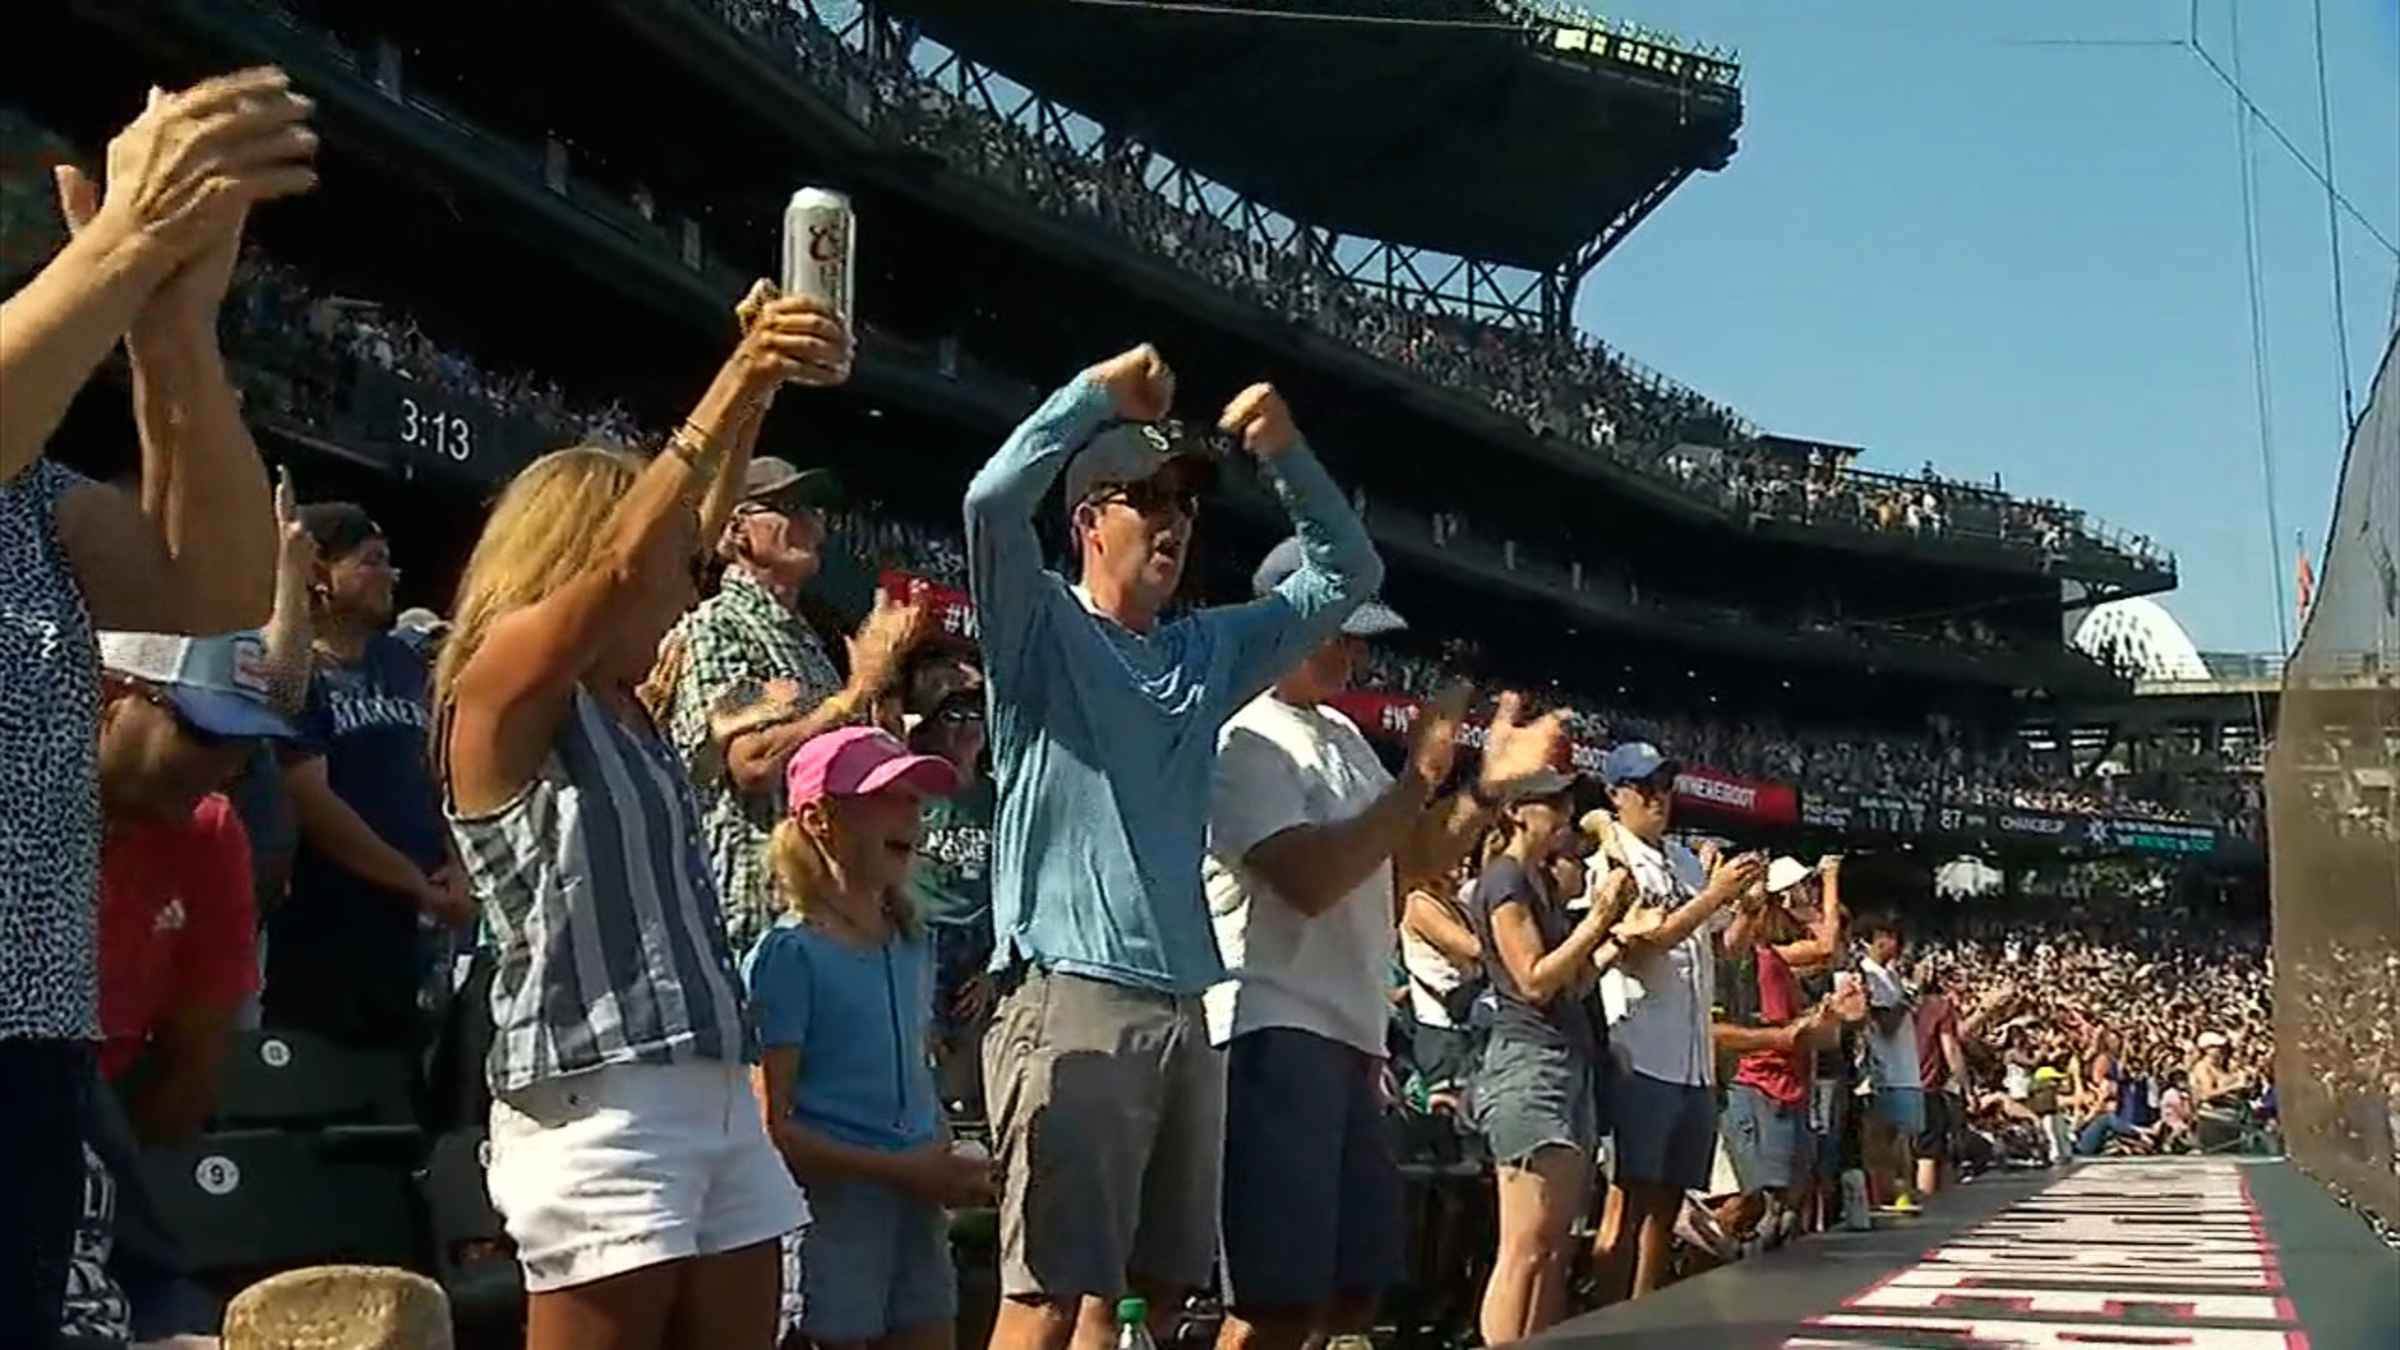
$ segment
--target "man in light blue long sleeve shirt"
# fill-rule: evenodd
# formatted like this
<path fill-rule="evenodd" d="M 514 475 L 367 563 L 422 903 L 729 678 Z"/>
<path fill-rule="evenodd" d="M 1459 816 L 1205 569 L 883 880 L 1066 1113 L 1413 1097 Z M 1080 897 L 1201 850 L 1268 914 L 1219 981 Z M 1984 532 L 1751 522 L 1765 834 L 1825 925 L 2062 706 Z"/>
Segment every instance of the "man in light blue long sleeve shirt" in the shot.
<path fill-rule="evenodd" d="M 1330 636 L 1380 585 L 1383 569 L 1360 521 L 1300 437 L 1279 394 L 1260 384 L 1235 397 L 1218 424 L 1256 458 L 1293 519 L 1304 563 L 1266 597 L 1159 623 L 1189 554 L 1199 491 L 1214 474 L 1206 454 L 1154 427 L 1173 403 L 1173 374 L 1147 345 L 1086 370 L 1023 422 L 968 487 L 965 522 L 991 702 L 991 741 L 998 795 L 993 858 L 994 965 L 1005 992 L 986 1042 L 986 1080 L 1003 1177 L 1003 1306 L 991 1339 L 994 1350 L 1110 1345 L 1113 1301 L 1131 1282 L 1162 1315 L 1208 1277 L 1214 1256 L 1222 1149 L 1223 1067 L 1209 1044 L 1198 995 L 1223 976 L 1200 879 L 1217 734 L 1223 722 Z M 1032 520 L 1064 473 L 1081 582 L 1045 569 Z"/>

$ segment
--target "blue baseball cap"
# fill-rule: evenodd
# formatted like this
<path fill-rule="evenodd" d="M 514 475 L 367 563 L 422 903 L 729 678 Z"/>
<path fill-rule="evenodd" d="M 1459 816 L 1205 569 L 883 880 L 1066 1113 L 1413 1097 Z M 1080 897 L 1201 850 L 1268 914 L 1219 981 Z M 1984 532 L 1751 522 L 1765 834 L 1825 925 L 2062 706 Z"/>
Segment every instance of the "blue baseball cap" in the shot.
<path fill-rule="evenodd" d="M 1654 745 L 1646 742 L 1627 742 L 1613 747 L 1604 758 L 1600 770 L 1600 776 L 1604 785 L 1612 789 L 1629 783 L 1647 781 L 1663 773 L 1671 773 L 1678 768 L 1675 762 L 1666 758 Z"/>
<path fill-rule="evenodd" d="M 1263 598 L 1302 567 L 1304 558 L 1299 539 L 1291 537 L 1280 542 L 1271 549 L 1253 575 L 1254 594 Z M 1342 623 L 1340 630 L 1345 635 L 1362 638 L 1372 638 L 1405 631 L 1409 626 L 1398 613 L 1378 600 L 1369 599 L 1352 612 Z"/>
<path fill-rule="evenodd" d="M 206 638 L 135 632 L 104 632 L 97 637 L 101 664 L 106 670 L 157 686 L 183 718 L 200 731 L 219 737 L 293 739 L 298 733 L 272 702 L 265 645 L 257 633 L 248 631 Z"/>

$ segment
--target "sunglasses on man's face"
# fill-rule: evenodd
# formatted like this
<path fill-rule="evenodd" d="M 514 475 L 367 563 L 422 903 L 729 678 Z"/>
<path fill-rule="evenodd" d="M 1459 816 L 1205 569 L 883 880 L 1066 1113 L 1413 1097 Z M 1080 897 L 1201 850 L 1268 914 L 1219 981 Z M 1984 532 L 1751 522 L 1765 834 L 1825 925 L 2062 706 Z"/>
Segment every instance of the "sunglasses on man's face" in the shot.
<path fill-rule="evenodd" d="M 986 711 L 982 704 L 975 702 L 963 701 L 942 707 L 933 714 L 934 720 L 940 723 L 953 726 L 971 724 L 980 725 L 986 721 Z"/>
<path fill-rule="evenodd" d="M 1185 517 L 1196 519 L 1200 512 L 1201 497 L 1197 490 L 1187 486 L 1153 481 L 1122 485 L 1100 495 L 1096 500 L 1100 504 L 1121 503 L 1146 516 L 1162 515 L 1171 510 L 1179 510 Z"/>

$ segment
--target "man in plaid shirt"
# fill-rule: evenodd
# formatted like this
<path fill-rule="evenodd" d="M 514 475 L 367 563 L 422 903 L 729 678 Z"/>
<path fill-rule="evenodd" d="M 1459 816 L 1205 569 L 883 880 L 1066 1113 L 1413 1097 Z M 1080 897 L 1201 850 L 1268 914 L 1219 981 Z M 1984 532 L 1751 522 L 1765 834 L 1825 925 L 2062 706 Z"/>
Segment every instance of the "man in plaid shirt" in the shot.
<path fill-rule="evenodd" d="M 896 679 L 900 663 L 922 627 L 917 610 L 881 601 L 851 642 L 849 679 L 840 677 L 819 636 L 794 609 L 799 591 L 818 571 L 827 534 L 821 510 L 832 486 L 827 470 L 800 471 L 779 458 L 755 458 L 718 551 L 728 564 L 719 591 L 689 612 L 662 646 L 664 663 L 677 666 L 664 712 L 667 731 L 691 774 L 702 806 L 705 838 L 730 943 L 736 953 L 746 952 L 776 919 L 778 908 L 763 857 L 769 833 L 785 809 L 784 767 L 802 743 L 826 730 L 867 719 Z"/>

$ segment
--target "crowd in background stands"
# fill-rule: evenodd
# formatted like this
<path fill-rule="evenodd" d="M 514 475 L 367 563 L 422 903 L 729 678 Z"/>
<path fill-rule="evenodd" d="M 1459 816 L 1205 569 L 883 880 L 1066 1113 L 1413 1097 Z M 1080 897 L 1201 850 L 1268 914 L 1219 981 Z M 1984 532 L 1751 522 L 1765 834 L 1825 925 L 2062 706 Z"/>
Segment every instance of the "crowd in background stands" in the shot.
<path fill-rule="evenodd" d="M 1937 908 L 1918 927 L 1916 954 L 1934 968 L 1955 965 L 1977 1005 L 2015 999 L 2021 1006 L 1987 1028 L 1997 1050 L 2012 1041 L 2025 1043 L 2037 1057 L 2060 1055 L 2106 1029 L 2118 1038 L 2129 1073 L 2163 1083 L 2189 1065 L 2202 1034 L 2214 1031 L 2229 1039 L 2233 1061 L 2265 1077 L 2273 1062 L 2271 967 L 2265 926 L 2241 923 L 2118 894 L 2066 905 L 2048 896 L 2011 906 L 1993 902 Z"/>
<path fill-rule="evenodd" d="M 1692 761 L 1743 776 L 1795 783 L 1819 792 L 1887 794 L 1963 805 L 2213 821 L 2254 838 L 2263 819 L 2262 790 L 2249 778 L 2220 781 L 2184 775 L 2173 803 L 2139 795 L 2110 775 L 2070 776 L 2013 740 L 1980 745 L 1934 728 L 1916 735 L 1791 728 L 1755 719 L 1693 717 L 1679 712 L 1619 707 L 1562 692 L 1572 702 L 1575 733 L 1591 742 L 1642 739 L 1683 747 Z M 289 341 L 289 317 L 304 314 L 308 333 L 382 369 L 487 403 L 498 412 L 539 421 L 563 436 L 631 445 L 650 438 L 620 403 L 596 410 L 574 408 L 556 382 L 526 373 L 492 374 L 467 355 L 437 343 L 405 311 L 326 295 L 302 271 L 247 251 L 226 311 L 239 341 Z M 836 517 L 837 532 L 879 567 L 894 567 L 956 589 L 966 583 L 966 555 L 958 536 L 869 509 Z M 1428 698 L 1464 663 L 1378 651 L 1374 683 L 1383 690 Z M 284 376 L 270 368 L 243 375 L 278 391 Z"/>
<path fill-rule="evenodd" d="M 1570 731 L 1579 741 L 1604 745 L 1634 739 L 1675 746 L 1691 762 L 1740 776 L 1792 783 L 1818 793 L 1892 795 L 1926 802 L 2084 814 L 2114 814 L 2220 823 L 2254 838 L 2264 810 L 2260 787 L 2250 778 L 2218 783 L 2194 776 L 2179 777 L 2175 802 L 2139 794 L 2117 776 L 2100 773 L 2076 775 L 2013 739 L 1979 740 L 1939 725 L 1915 732 L 1799 728 L 1782 724 L 1767 712 L 1713 718 L 1676 710 L 1630 707 L 1555 686 L 1549 694 L 1568 707 Z M 964 585 L 967 567 L 963 545 L 954 534 L 869 510 L 833 516 L 828 523 L 876 569 L 894 568 L 955 589 Z M 1442 656 L 1430 658 L 1380 647 L 1369 654 L 1362 687 L 1427 700 L 1462 675 L 1484 675 L 1471 644 L 1456 640 Z"/>
<path fill-rule="evenodd" d="M 268 258 L 254 248 L 245 251 L 226 310 L 232 331 L 241 341 L 286 339 L 299 326 L 317 340 L 402 379 L 426 384 L 448 395 L 480 402 L 498 414 L 537 422 L 556 438 L 628 447 L 654 438 L 619 401 L 596 408 L 577 406 L 555 381 L 526 371 L 494 372 L 460 349 L 440 343 L 409 314 L 372 302 L 327 295 L 302 271 Z"/>
<path fill-rule="evenodd" d="M 2295 1042 L 2290 1062 L 2308 1066 L 2315 1078 L 2307 1087 L 2333 1107 L 2332 1120 L 2294 1119 L 2293 1129 L 2317 1129 L 2337 1134 L 2340 1148 L 2354 1158 L 2383 1159 L 2400 1173 L 2400 942 L 2387 933 L 2376 939 L 2331 939 L 2317 952 L 2306 951 L 2290 960 L 2284 988 L 2298 1006 L 2286 1025 Z M 2400 1231 L 2400 1215 L 2385 1216 Z M 2287 952 L 2303 945 L 2287 943 Z"/>
<path fill-rule="evenodd" d="M 2059 502 L 2024 500 L 1926 472 L 1915 481 L 1852 476 L 1828 455 L 1815 463 L 1756 451 L 1756 431 L 1739 414 L 1645 368 L 1580 332 L 1549 334 L 1421 308 L 1350 280 L 1331 259 L 1307 254 L 1309 235 L 1297 229 L 1273 243 L 1224 222 L 1203 203 L 1179 200 L 1157 185 L 1151 150 L 1127 139 L 1096 139 L 1084 147 L 1040 134 L 939 86 L 899 56 L 876 61 L 800 10 L 777 0 L 701 0 L 737 30 L 766 45 L 838 94 L 853 113 L 1050 212 L 1099 225 L 1236 294 L 1445 387 L 1470 394 L 1541 435 L 1565 439 L 1672 482 L 1727 509 L 1854 530 L 1932 534 L 1955 530 L 2058 556 L 2071 547 L 2097 547 L 2155 564 L 2166 555 L 2147 538 L 2103 543 L 2089 533 L 2082 513 Z"/>

